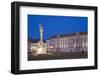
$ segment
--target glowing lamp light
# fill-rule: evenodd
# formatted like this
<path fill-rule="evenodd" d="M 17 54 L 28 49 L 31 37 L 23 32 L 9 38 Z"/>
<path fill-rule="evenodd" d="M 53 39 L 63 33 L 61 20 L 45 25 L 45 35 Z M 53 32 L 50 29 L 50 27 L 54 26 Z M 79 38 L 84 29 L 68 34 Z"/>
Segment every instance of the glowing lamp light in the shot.
<path fill-rule="evenodd" d="M 53 48 L 53 46 L 50 46 L 50 48 Z"/>

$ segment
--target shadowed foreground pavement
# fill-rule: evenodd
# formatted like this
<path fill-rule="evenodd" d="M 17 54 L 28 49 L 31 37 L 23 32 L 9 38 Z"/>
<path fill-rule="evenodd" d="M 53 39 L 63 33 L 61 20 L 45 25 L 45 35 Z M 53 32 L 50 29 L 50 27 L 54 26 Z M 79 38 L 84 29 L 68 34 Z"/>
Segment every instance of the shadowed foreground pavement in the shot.
<path fill-rule="evenodd" d="M 58 53 L 46 54 L 41 54 L 34 56 L 36 55 L 28 54 L 28 59 L 29 61 L 36 60 L 49 60 L 62 59 L 77 59 L 84 58 L 88 58 L 87 52 L 79 52 L 77 53 L 64 53 L 56 54 Z"/>

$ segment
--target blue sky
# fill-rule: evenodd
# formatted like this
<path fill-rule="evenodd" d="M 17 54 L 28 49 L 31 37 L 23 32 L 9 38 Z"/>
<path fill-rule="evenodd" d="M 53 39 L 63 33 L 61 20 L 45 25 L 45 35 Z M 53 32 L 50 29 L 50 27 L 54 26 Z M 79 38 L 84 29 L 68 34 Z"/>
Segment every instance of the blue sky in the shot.
<path fill-rule="evenodd" d="M 88 30 L 88 17 L 84 17 L 70 16 L 58 16 L 44 15 L 28 15 L 28 38 L 37 39 L 41 38 L 40 37 L 39 28 L 39 24 L 42 24 L 43 28 L 43 39 L 47 39 L 52 36 L 60 34 L 67 34 L 77 32 L 87 32 Z"/>

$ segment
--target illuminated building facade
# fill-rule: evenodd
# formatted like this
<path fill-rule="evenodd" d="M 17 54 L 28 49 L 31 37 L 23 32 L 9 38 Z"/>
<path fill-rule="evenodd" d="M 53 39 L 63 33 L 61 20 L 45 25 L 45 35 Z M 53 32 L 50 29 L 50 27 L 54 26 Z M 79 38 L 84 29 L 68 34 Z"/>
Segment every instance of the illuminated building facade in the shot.
<path fill-rule="evenodd" d="M 28 40 L 28 53 L 31 54 L 38 54 L 38 48 L 40 47 L 39 41 L 41 40 L 39 39 L 32 39 Z M 43 49 L 43 53 L 46 53 L 47 48 L 47 44 L 45 40 L 43 40 L 43 46 L 42 44 Z M 41 53 L 42 52 L 39 53 L 40 55 Z"/>
<path fill-rule="evenodd" d="M 64 52 L 87 52 L 88 48 L 87 50 L 88 45 L 88 41 L 87 32 L 76 32 L 76 33 L 64 35 L 59 35 L 51 37 L 47 40 L 47 51 L 50 52 L 51 52 L 55 53 L 53 52 L 57 53 L 61 52 L 59 53 Z"/>

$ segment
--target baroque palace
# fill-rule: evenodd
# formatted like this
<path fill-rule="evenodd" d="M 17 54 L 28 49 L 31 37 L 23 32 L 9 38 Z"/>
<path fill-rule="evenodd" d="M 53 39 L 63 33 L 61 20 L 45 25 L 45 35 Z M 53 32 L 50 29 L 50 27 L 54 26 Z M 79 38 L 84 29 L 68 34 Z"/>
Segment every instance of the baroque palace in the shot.
<path fill-rule="evenodd" d="M 87 41 L 88 43 L 87 38 L 88 40 L 87 35 L 87 33 L 85 32 L 77 32 L 75 33 L 63 35 L 60 35 L 54 36 L 48 39 L 47 42 L 47 48 L 49 52 L 80 52 L 85 51 L 86 53 L 88 44 Z"/>

